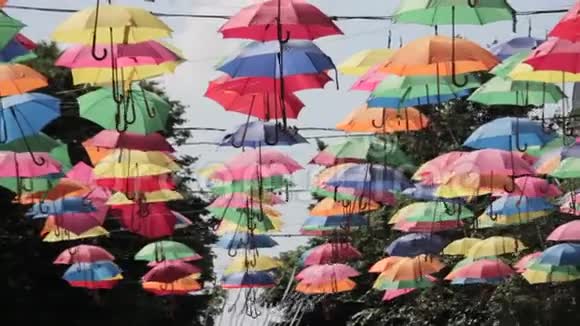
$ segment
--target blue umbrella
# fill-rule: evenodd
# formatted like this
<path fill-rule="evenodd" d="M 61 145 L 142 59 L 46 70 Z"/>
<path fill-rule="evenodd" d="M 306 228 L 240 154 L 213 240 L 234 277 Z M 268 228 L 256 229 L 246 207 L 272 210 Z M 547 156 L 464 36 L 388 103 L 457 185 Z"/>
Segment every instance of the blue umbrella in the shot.
<path fill-rule="evenodd" d="M 46 201 L 39 203 L 34 204 L 30 210 L 25 214 L 34 218 L 43 218 L 49 215 L 60 215 L 68 213 L 86 213 L 95 212 L 96 208 L 87 199 L 80 197 L 71 197 L 50 201 Z"/>
<path fill-rule="evenodd" d="M 530 51 L 534 49 L 540 45 L 544 40 L 528 36 L 529 37 L 515 37 L 507 41 L 495 44 L 490 47 L 490 52 L 492 53 L 503 61 L 509 57 L 519 53 L 523 51 Z"/>
<path fill-rule="evenodd" d="M 441 201 L 449 203 L 461 204 L 465 204 L 465 200 L 461 198 L 442 198 L 435 195 L 435 193 L 439 186 L 435 185 L 431 186 L 427 185 L 424 185 L 420 183 L 415 183 L 413 187 L 405 189 L 401 194 L 406 195 L 415 199 L 429 201 Z"/>
<path fill-rule="evenodd" d="M 246 272 L 244 273 L 235 273 L 227 275 L 222 278 L 222 288 L 244 288 L 263 287 L 267 287 L 275 285 L 274 277 L 268 272 Z"/>
<path fill-rule="evenodd" d="M 580 244 L 568 243 L 562 243 L 548 248 L 540 255 L 535 263 L 542 264 L 558 266 L 569 265 L 580 266 Z"/>
<path fill-rule="evenodd" d="M 271 248 L 279 244 L 269 236 L 262 234 L 249 235 L 248 233 L 227 233 L 220 237 L 220 239 L 216 245 L 221 248 L 228 249 L 242 249 Z"/>
<path fill-rule="evenodd" d="M 413 186 L 402 172 L 386 166 L 369 164 L 358 164 L 340 171 L 326 182 L 327 185 L 336 187 L 355 188 L 353 189 L 368 191 L 368 193 L 383 192 L 386 190 L 391 191 L 401 191 Z"/>
<path fill-rule="evenodd" d="M 110 261 L 96 261 L 98 262 L 86 263 L 76 263 L 70 266 L 63 275 L 63 279 L 70 282 L 75 281 L 99 281 L 111 279 L 121 273 L 122 271 L 116 264 Z"/>
<path fill-rule="evenodd" d="M 361 215 L 343 215 L 341 216 L 317 217 L 309 217 L 304 221 L 303 227 L 316 227 L 329 229 L 334 228 L 338 228 L 342 226 L 349 225 L 352 227 L 363 226 L 368 224 L 368 223 L 365 217 Z"/>
<path fill-rule="evenodd" d="M 552 211 L 556 208 L 548 201 L 541 197 L 527 197 L 518 195 L 516 196 L 502 196 L 491 203 L 491 205 L 486 208 L 486 214 L 490 216 L 500 215 L 507 216 L 523 213 L 545 211 Z"/>
<path fill-rule="evenodd" d="M 414 257 L 423 254 L 439 254 L 446 245 L 446 241 L 439 236 L 433 234 L 417 233 L 411 233 L 400 237 L 392 242 L 392 243 L 384 249 L 391 256 Z"/>
<path fill-rule="evenodd" d="M 367 105 L 369 108 L 373 108 L 377 107 L 382 108 L 404 108 L 412 106 L 433 105 L 445 102 L 465 96 L 467 96 L 470 94 L 470 90 L 462 90 L 455 94 L 449 94 L 433 95 L 428 97 L 408 98 L 403 99 L 401 98 L 379 97 L 370 97 L 367 101 Z"/>
<path fill-rule="evenodd" d="M 48 95 L 37 93 L 27 93 L 25 94 L 16 95 L 5 97 L 0 99 L 0 143 L 5 143 L 38 133 L 50 122 L 61 115 L 60 108 L 60 99 Z"/>
<path fill-rule="evenodd" d="M 23 61 L 27 59 L 31 59 L 35 57 L 34 53 L 28 49 L 19 42 L 14 37 L 4 48 L 0 50 L 0 62 L 16 62 Z"/>
<path fill-rule="evenodd" d="M 233 78 L 238 77 L 261 77 L 280 78 L 280 75 L 285 76 L 304 74 L 317 74 L 331 69 L 335 69 L 335 65 L 327 55 L 311 41 L 297 40 L 291 40 L 283 45 L 282 58 L 284 62 L 282 75 L 280 69 L 278 62 L 278 54 L 280 53 L 279 42 L 273 41 L 261 43 L 257 42 L 252 43 L 245 47 L 238 56 L 228 61 L 217 69 L 228 74 Z"/>
<path fill-rule="evenodd" d="M 285 128 L 281 125 L 277 123 L 271 122 L 254 121 L 249 123 L 238 126 L 231 131 L 227 132 L 219 146 L 232 146 L 237 148 L 242 147 L 251 147 L 255 148 L 260 146 L 277 145 L 293 145 L 303 143 L 307 143 L 309 142 L 298 133 L 297 129 L 291 128 Z"/>
<path fill-rule="evenodd" d="M 540 122 L 533 121 L 529 119 L 523 118 L 506 117 L 496 119 L 481 126 L 474 131 L 463 144 L 465 146 L 478 149 L 485 149 L 516 150 L 525 151 L 528 146 L 542 146 L 554 139 L 557 135 L 554 133 L 546 133 Z"/>

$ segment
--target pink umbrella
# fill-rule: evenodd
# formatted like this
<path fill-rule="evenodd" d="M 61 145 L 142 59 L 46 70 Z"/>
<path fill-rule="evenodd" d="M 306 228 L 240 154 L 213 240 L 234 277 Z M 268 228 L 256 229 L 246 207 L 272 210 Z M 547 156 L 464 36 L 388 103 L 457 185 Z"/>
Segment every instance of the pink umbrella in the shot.
<path fill-rule="evenodd" d="M 113 44 L 113 51 L 109 51 L 110 45 L 96 45 L 96 50 L 106 54 L 105 59 L 101 60 L 96 60 L 91 53 L 94 51 L 90 45 L 81 45 L 73 46 L 65 50 L 55 63 L 56 66 L 61 66 L 69 68 L 106 68 L 111 67 L 111 58 L 110 53 L 114 53 L 116 58 L 116 63 L 119 68 L 146 65 L 158 65 L 162 63 L 182 60 L 181 57 L 161 44 L 155 41 L 147 41 L 142 43 L 130 44 Z"/>
<path fill-rule="evenodd" d="M 351 277 L 355 277 L 360 275 L 360 273 L 351 267 L 347 265 L 341 264 L 328 264 L 324 265 L 314 265 L 307 267 L 298 274 L 295 278 L 300 281 L 310 284 L 323 284 L 343 280 Z"/>
<path fill-rule="evenodd" d="M 453 151 L 439 156 L 425 163 L 417 170 L 413 176 L 413 179 L 416 180 L 421 181 L 422 184 L 429 185 L 439 184 L 443 183 L 442 171 L 444 171 L 447 167 L 466 154 L 466 152 Z"/>
<path fill-rule="evenodd" d="M 97 198 L 93 198 L 87 197 L 88 201 L 96 208 L 96 211 L 85 213 L 67 213 L 53 216 L 55 224 L 60 227 L 76 234 L 80 234 L 97 226 L 102 226 L 106 218 L 109 207 L 105 205 L 107 199 Z"/>
<path fill-rule="evenodd" d="M 77 181 L 85 185 L 94 185 L 95 183 L 93 169 L 92 167 L 83 162 L 79 162 L 73 166 L 71 170 L 66 173 L 66 177 L 73 180 Z"/>
<path fill-rule="evenodd" d="M 508 193 L 504 190 L 497 189 L 493 192 L 493 196 L 499 197 L 507 195 L 512 196 L 522 196 L 534 198 L 542 197 L 543 198 L 548 197 L 552 198 L 553 197 L 561 196 L 562 193 L 558 186 L 550 183 L 545 179 L 539 178 L 538 177 L 524 176 L 525 177 L 516 178 L 515 182 L 517 190 L 512 193 Z"/>
<path fill-rule="evenodd" d="M 567 13 L 550 32 L 548 36 L 554 37 L 561 38 L 574 41 L 580 40 L 580 3 L 576 2 L 569 10 Z"/>
<path fill-rule="evenodd" d="M 353 85 L 352 84 L 351 90 L 355 90 L 372 92 L 382 81 L 386 78 L 387 74 L 380 71 L 382 64 L 378 64 L 370 69 L 363 75 L 357 79 Z"/>
<path fill-rule="evenodd" d="M 397 289 L 389 290 L 385 291 L 382 301 L 390 301 L 395 299 L 399 297 L 410 293 L 416 290 L 415 288 L 410 288 L 408 289 Z"/>
<path fill-rule="evenodd" d="M 272 149 L 249 149 L 226 162 L 224 166 L 216 170 L 211 176 L 212 179 L 216 179 L 224 181 L 243 180 L 254 180 L 259 178 L 279 176 L 293 173 L 303 168 L 297 162 L 282 152 Z"/>
<path fill-rule="evenodd" d="M 111 213 L 119 218 L 122 225 L 130 231 L 148 238 L 158 238 L 172 235 L 174 231 L 177 218 L 173 212 L 167 207 L 165 203 L 140 203 L 142 204 L 120 205 L 111 206 Z"/>
<path fill-rule="evenodd" d="M 144 151 L 154 151 L 167 152 L 171 153 L 175 152 L 174 148 L 168 143 L 165 137 L 158 133 L 153 133 L 145 135 L 129 132 L 119 132 L 115 130 L 103 130 L 93 137 L 84 143 L 89 146 L 106 148 L 110 149 L 119 148 Z"/>
<path fill-rule="evenodd" d="M 177 260 L 171 261 L 166 261 L 154 267 L 141 278 L 145 282 L 152 282 L 171 283 L 177 280 L 191 275 L 192 274 L 201 273 L 201 269 L 199 267 Z"/>
<path fill-rule="evenodd" d="M 116 258 L 104 249 L 100 247 L 91 245 L 79 245 L 74 247 L 69 248 L 61 252 L 58 257 L 54 260 L 53 264 L 65 264 L 86 263 L 90 263 L 98 261 L 112 261 Z"/>
<path fill-rule="evenodd" d="M 246 7 L 228 20 L 225 24 L 220 27 L 219 32 L 226 38 L 238 38 L 251 39 L 259 41 L 269 41 L 279 39 L 277 24 L 279 18 L 282 29 L 282 38 L 303 39 L 313 40 L 317 38 L 332 35 L 342 34 L 341 30 L 333 23 L 333 21 L 316 7 L 302 0 L 270 0 Z"/>
<path fill-rule="evenodd" d="M 362 257 L 361 253 L 349 243 L 328 243 L 326 244 L 320 245 L 310 250 L 308 255 L 304 261 L 304 265 L 308 266 L 311 265 L 316 265 L 327 264 L 347 260 L 356 259 Z"/>
<path fill-rule="evenodd" d="M 165 189 L 174 190 L 176 186 L 171 175 L 167 174 L 162 175 L 146 176 L 122 178 L 104 178 L 96 180 L 96 183 L 100 186 L 109 189 L 126 193 L 143 192 L 152 192 Z"/>
<path fill-rule="evenodd" d="M 524 62 L 532 66 L 536 70 L 562 71 L 572 73 L 576 73 L 580 72 L 580 50 L 580 42 L 573 42 L 565 39 L 551 38 L 536 48 Z"/>
<path fill-rule="evenodd" d="M 280 92 L 280 79 L 275 79 L 268 77 L 244 77 L 232 78 L 224 76 L 215 81 L 220 81 L 219 86 L 220 90 L 232 91 L 241 95 L 247 95 L 258 94 L 266 92 L 274 93 L 275 92 Z M 325 84 L 332 80 L 325 72 L 317 74 L 306 74 L 292 75 L 284 77 L 284 88 L 286 92 L 293 93 L 302 90 L 324 88 Z"/>
<path fill-rule="evenodd" d="M 508 265 L 500 260 L 496 259 L 482 259 L 461 267 L 448 274 L 445 278 L 447 280 L 452 280 L 458 278 L 487 279 L 505 277 L 515 274 L 514 270 Z"/>
<path fill-rule="evenodd" d="M 443 175 L 452 176 L 469 175 L 476 174 L 480 175 L 509 176 L 516 176 L 533 175 L 535 172 L 532 166 L 517 153 L 495 149 L 485 149 L 466 153 L 449 165 L 445 167 Z"/>
<path fill-rule="evenodd" d="M 580 209 L 578 209 L 577 203 L 580 203 L 580 193 L 571 193 L 571 192 L 565 194 L 563 203 L 560 207 L 560 212 L 567 214 L 578 216 L 580 216 Z"/>
<path fill-rule="evenodd" d="M 559 226 L 554 230 L 550 234 L 547 239 L 551 241 L 580 241 L 580 220 L 574 220 Z"/>
<path fill-rule="evenodd" d="M 47 153 L 32 153 L 34 157 L 28 152 L 21 153 L 7 152 L 0 152 L 0 166 L 2 167 L 0 170 L 0 177 L 34 177 L 47 175 L 61 172 L 61 164 L 53 158 Z M 43 162 L 43 165 L 36 164 L 36 162 Z"/>
<path fill-rule="evenodd" d="M 222 208 L 226 207 L 237 208 L 242 208 L 255 207 L 259 206 L 257 195 L 253 198 L 249 195 L 245 193 L 233 193 L 231 194 L 223 195 L 215 199 L 208 207 L 213 208 Z M 279 197 L 273 194 L 268 194 L 262 197 L 262 204 L 275 205 L 284 203 L 284 201 Z"/>
<path fill-rule="evenodd" d="M 519 273 L 523 273 L 527 268 L 530 264 L 533 261 L 537 258 L 542 254 L 542 251 L 538 251 L 533 253 L 526 255 L 513 265 L 513 266 L 516 270 Z"/>

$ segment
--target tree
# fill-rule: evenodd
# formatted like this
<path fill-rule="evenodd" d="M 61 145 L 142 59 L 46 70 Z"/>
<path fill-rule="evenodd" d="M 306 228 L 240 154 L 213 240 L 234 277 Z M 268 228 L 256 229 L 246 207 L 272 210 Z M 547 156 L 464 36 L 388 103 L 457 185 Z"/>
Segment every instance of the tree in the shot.
<path fill-rule="evenodd" d="M 51 264 L 55 257 L 63 250 L 79 243 L 73 242 L 51 244 L 43 243 L 38 235 L 41 225 L 24 217 L 25 208 L 12 203 L 13 194 L 5 190 L 0 190 L 0 208 L 4 214 L 0 222 L 0 254 L 2 266 L 0 276 L 4 281 L 2 292 L 4 306 L 2 319 L 7 323 L 14 322 L 25 325 L 44 323 L 55 325 L 133 325 L 137 326 L 156 325 L 213 325 L 213 316 L 218 313 L 222 297 L 218 291 L 203 292 L 195 296 L 173 297 L 156 297 L 143 291 L 138 280 L 147 270 L 146 266 L 133 260 L 133 254 L 149 241 L 128 233 L 118 233 L 107 239 L 97 238 L 88 242 L 103 246 L 116 256 L 117 262 L 123 270 L 125 279 L 117 287 L 107 291 L 89 291 L 71 287 L 61 279 L 64 268 Z M 59 97 L 63 104 L 63 116 L 44 128 L 46 133 L 68 144 L 72 160 L 89 162 L 81 143 L 103 128 L 79 117 L 75 98 L 93 89 L 73 86 L 70 70 L 53 66 L 60 52 L 55 43 L 41 43 L 36 50 L 38 58 L 28 64 L 49 78 L 49 87 L 40 91 Z M 186 156 L 179 159 L 186 172 L 180 176 L 179 190 L 185 194 L 185 200 L 172 203 L 172 209 L 181 212 L 194 223 L 191 227 L 177 231 L 173 238 L 190 246 L 204 258 L 198 265 L 203 268 L 202 278 L 209 286 L 213 281 L 213 259 L 209 246 L 215 239 L 209 224 L 200 218 L 206 204 L 188 189 L 187 185 L 192 179 L 189 172 L 189 165 L 195 162 L 195 158 Z M 186 107 L 179 102 L 169 100 L 162 89 L 155 83 L 146 83 L 145 87 L 168 100 L 172 107 L 166 136 L 172 138 L 176 144 L 184 143 L 190 135 L 177 127 L 185 122 L 183 115 Z"/>

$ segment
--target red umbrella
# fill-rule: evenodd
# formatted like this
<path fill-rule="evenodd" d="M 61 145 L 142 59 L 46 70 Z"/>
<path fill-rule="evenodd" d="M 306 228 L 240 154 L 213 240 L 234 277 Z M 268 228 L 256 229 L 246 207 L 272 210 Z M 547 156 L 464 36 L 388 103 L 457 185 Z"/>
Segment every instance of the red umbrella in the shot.
<path fill-rule="evenodd" d="M 141 278 L 145 282 L 152 282 L 171 283 L 178 280 L 188 276 L 192 274 L 201 273 L 201 269 L 193 265 L 180 261 L 166 261 L 165 263 L 159 264 L 154 267 Z"/>
<path fill-rule="evenodd" d="M 218 31 L 222 34 L 224 38 L 240 38 L 251 39 L 259 41 L 269 41 L 278 39 L 277 23 L 279 19 L 281 25 L 283 38 L 302 39 L 313 40 L 317 38 L 332 35 L 342 34 L 342 32 L 333 22 L 333 21 L 316 7 L 302 0 L 270 0 L 246 7 L 227 21 Z"/>
<path fill-rule="evenodd" d="M 543 252 L 542 251 L 538 251 L 533 253 L 526 255 L 523 257 L 516 263 L 513 266 L 516 270 L 518 273 L 522 273 L 526 270 L 530 263 L 540 256 Z"/>
<path fill-rule="evenodd" d="M 327 264 L 335 262 L 360 258 L 363 255 L 349 243 L 327 243 L 313 248 L 309 253 L 309 255 L 305 258 L 304 263 L 305 266 L 314 265 Z"/>
<path fill-rule="evenodd" d="M 157 133 L 153 133 L 145 135 L 129 132 L 119 132 L 115 130 L 104 130 L 85 142 L 89 146 L 106 148 L 108 149 L 121 148 L 135 150 L 146 151 L 175 152 L 174 148 L 168 143 L 165 137 Z"/>
<path fill-rule="evenodd" d="M 83 162 L 79 162 L 73 166 L 71 170 L 66 173 L 66 177 L 73 180 L 77 181 L 85 185 L 94 185 L 94 175 L 92 167 Z"/>
<path fill-rule="evenodd" d="M 88 281 L 84 280 L 82 281 L 68 281 L 69 285 L 73 287 L 77 287 L 89 289 L 111 289 L 116 286 L 116 284 L 121 280 L 112 280 L 92 281 Z"/>
<path fill-rule="evenodd" d="M 87 263 L 91 263 L 97 261 L 112 261 L 116 258 L 104 249 L 100 247 L 91 245 L 79 245 L 74 247 L 69 248 L 61 252 L 58 257 L 54 260 L 53 264 L 64 264 Z"/>
<path fill-rule="evenodd" d="M 171 175 L 166 174 L 164 175 L 142 176 L 138 177 L 120 178 L 105 178 L 96 180 L 97 184 L 105 188 L 125 193 L 144 192 L 152 192 L 167 189 L 171 190 L 176 188 Z"/>
<path fill-rule="evenodd" d="M 552 38 L 542 44 L 532 52 L 525 62 L 530 65 L 536 70 L 562 71 L 572 73 L 576 73 L 580 72 L 580 43 L 562 39 Z"/>
<path fill-rule="evenodd" d="M 551 232 L 547 239 L 551 241 L 580 241 L 580 220 L 574 220 L 561 225 Z"/>
<path fill-rule="evenodd" d="M 461 267 L 448 274 L 445 278 L 447 280 L 451 280 L 457 278 L 463 278 L 486 279 L 505 277 L 512 275 L 516 272 L 508 265 L 500 260 L 496 259 L 482 259 L 484 260 L 479 260 Z"/>
<path fill-rule="evenodd" d="M 104 224 L 109 207 L 105 205 L 108 192 L 105 191 L 101 188 L 97 188 L 86 196 L 87 203 L 90 203 L 97 210 L 90 212 L 67 213 L 51 216 L 54 220 L 55 225 L 72 232 L 76 234 L 81 234 L 97 226 L 100 226 Z"/>
<path fill-rule="evenodd" d="M 295 278 L 306 283 L 311 284 L 323 284 L 331 282 L 335 282 L 360 275 L 361 274 L 351 267 L 347 265 L 341 264 L 327 264 L 325 265 L 316 265 L 310 266 L 301 271 Z"/>
<path fill-rule="evenodd" d="M 280 92 L 280 79 L 276 79 L 268 77 L 244 77 L 232 78 L 228 76 L 223 76 L 214 81 L 219 82 L 215 87 L 221 90 L 235 92 L 241 95 L 247 95 L 263 93 L 265 92 L 272 93 Z M 306 74 L 292 75 L 284 77 L 284 88 L 287 93 L 293 93 L 302 90 L 324 88 L 325 84 L 332 80 L 325 72 L 317 74 Z"/>
<path fill-rule="evenodd" d="M 212 81 L 211 81 L 205 94 L 204 95 L 218 103 L 228 111 L 238 112 L 256 117 L 260 119 L 266 120 L 282 118 L 283 114 L 282 106 L 280 104 L 280 94 L 272 92 L 267 92 L 249 95 L 241 95 L 236 92 L 223 89 L 221 85 L 231 78 L 228 76 L 224 76 Z M 298 97 L 291 93 L 285 94 L 285 109 L 286 117 L 290 119 L 296 119 L 304 106 Z"/>
<path fill-rule="evenodd" d="M 549 36 L 566 39 L 573 41 L 580 40 L 580 3 L 576 2 L 575 4 L 550 32 Z"/>
<path fill-rule="evenodd" d="M 142 204 L 120 205 L 111 206 L 113 214 L 119 217 L 122 225 L 130 231 L 148 238 L 157 238 L 172 235 L 177 219 L 175 215 L 164 203 L 140 203 Z"/>

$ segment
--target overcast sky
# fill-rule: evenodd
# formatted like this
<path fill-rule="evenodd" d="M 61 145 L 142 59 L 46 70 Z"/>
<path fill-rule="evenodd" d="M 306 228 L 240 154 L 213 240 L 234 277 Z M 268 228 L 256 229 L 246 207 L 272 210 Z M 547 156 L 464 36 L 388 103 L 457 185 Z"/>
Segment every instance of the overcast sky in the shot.
<path fill-rule="evenodd" d="M 244 121 L 244 116 L 226 111 L 210 100 L 202 97 L 208 82 L 220 74 L 215 72 L 214 65 L 222 58 L 235 52 L 241 46 L 238 40 L 224 40 L 216 30 L 224 21 L 207 19 L 165 18 L 165 22 L 171 26 L 175 32 L 171 42 L 184 51 L 188 61 L 179 67 L 175 74 L 165 78 L 164 83 L 168 93 L 189 106 L 186 116 L 188 126 L 229 128 Z M 398 46 L 399 36 L 405 42 L 433 33 L 432 28 L 413 25 L 392 25 L 384 21 L 363 21 L 354 20 L 338 22 L 345 35 L 324 38 L 316 43 L 338 63 L 359 50 L 386 46 L 388 29 L 392 29 L 394 39 L 393 46 Z M 367 94 L 347 91 L 353 79 L 340 77 L 341 90 L 337 91 L 334 84 L 329 84 L 325 90 L 306 91 L 299 94 L 306 106 L 299 118 L 297 126 L 334 127 L 336 123 L 363 102 Z M 179 13 L 233 14 L 252 1 L 232 0 L 156 0 L 154 4 L 143 0 L 113 0 L 114 4 L 136 5 L 156 12 Z M 400 1 L 375 0 L 355 1 L 317 0 L 312 2 L 329 15 L 387 15 L 393 12 Z M 51 31 L 68 15 L 61 13 L 43 13 L 13 9 L 6 9 L 7 13 L 29 25 L 22 31 L 34 40 L 48 39 Z M 457 32 L 483 45 L 489 44 L 495 39 L 501 41 L 511 38 L 511 22 L 501 22 L 483 26 L 459 26 Z M 296 232 L 306 217 L 310 196 L 302 197 L 283 207 L 286 232 Z M 226 159 L 238 151 L 220 149 L 210 146 L 189 146 L 178 149 L 183 153 L 201 157 L 199 166 Z M 9 0 L 10 5 L 19 5 L 79 9 L 94 5 L 95 0 Z M 574 0 L 511 0 L 511 5 L 518 10 L 569 8 Z M 543 15 L 532 18 L 533 35 L 543 37 L 558 19 L 560 15 Z M 315 152 L 315 146 L 303 145 L 291 148 L 293 157 L 305 165 Z M 279 239 L 281 246 L 268 252 L 275 255 L 278 251 L 288 250 L 304 242 L 301 238 Z M 212 141 L 219 138 L 219 133 L 195 132 L 193 141 Z M 518 35 L 527 35 L 528 17 L 520 17 L 518 24 Z M 221 271 L 228 262 L 228 256 L 218 251 L 219 258 L 216 262 L 217 272 Z M 296 177 L 299 184 L 306 184 L 312 168 L 300 174 Z M 440 28 L 440 33 L 449 35 L 449 28 Z"/>

